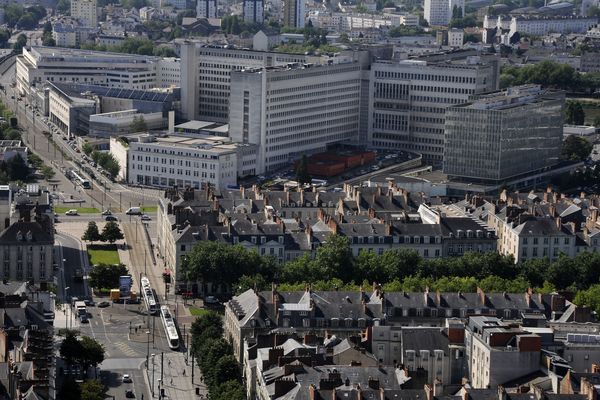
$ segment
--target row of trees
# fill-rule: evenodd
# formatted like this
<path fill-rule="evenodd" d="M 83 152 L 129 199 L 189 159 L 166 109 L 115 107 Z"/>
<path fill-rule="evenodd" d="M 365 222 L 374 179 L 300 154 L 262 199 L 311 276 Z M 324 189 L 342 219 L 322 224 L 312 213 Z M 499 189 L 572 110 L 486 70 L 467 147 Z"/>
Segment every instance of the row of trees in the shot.
<path fill-rule="evenodd" d="M 92 151 L 91 155 L 90 155 L 92 159 L 95 163 L 99 165 L 110 174 L 113 178 L 117 176 L 120 170 L 120 165 L 118 161 L 112 154 L 108 152 Z"/>
<path fill-rule="evenodd" d="M 98 45 L 91 43 L 81 45 L 81 49 L 101 51 L 107 51 L 132 54 L 167 57 L 172 57 L 177 55 L 172 49 L 164 47 L 156 47 L 153 41 L 149 39 L 136 37 L 129 37 L 118 45 L 114 46 Z"/>
<path fill-rule="evenodd" d="M 123 234 L 118 225 L 116 221 L 109 221 L 105 224 L 101 233 L 95 221 L 89 221 L 88 226 L 81 239 L 84 241 L 92 243 L 98 241 L 113 243 L 124 238 Z"/>
<path fill-rule="evenodd" d="M 540 63 L 521 66 L 506 65 L 502 68 L 500 78 L 500 83 L 502 87 L 532 83 L 540 84 L 546 87 L 553 87 L 568 91 L 587 92 L 592 92 L 600 87 L 600 73 L 592 73 L 582 74 L 574 70 L 571 66 L 546 60 Z"/>
<path fill-rule="evenodd" d="M 561 152 L 561 158 L 565 160 L 577 161 L 581 161 L 585 160 L 589 157 L 592 150 L 594 146 L 588 140 L 582 137 L 572 135 L 567 137 L 563 143 L 563 146 Z"/>
<path fill-rule="evenodd" d="M 46 10 L 44 6 L 40 5 L 36 5 L 25 8 L 19 4 L 14 3 L 12 4 L 8 4 L 5 8 L 5 16 L 4 20 L 9 27 L 28 30 L 36 28 L 38 25 L 40 20 L 46 16 Z"/>
<path fill-rule="evenodd" d="M 73 331 L 66 331 L 66 335 L 60 346 L 60 357 L 67 363 L 68 367 L 75 365 L 81 366 L 83 373 L 86 374 L 90 366 L 95 368 L 105 360 L 105 351 L 102 345 L 94 339 L 87 336 L 77 337 Z M 59 393 L 59 397 L 64 400 L 102 400 L 106 397 L 107 389 L 98 379 L 88 379 L 78 384 L 73 378 L 66 378 Z"/>
<path fill-rule="evenodd" d="M 231 245 L 215 242 L 199 242 L 183 261 L 182 270 L 188 280 L 209 282 L 228 285 L 241 290 L 256 285 L 264 289 L 273 281 L 286 284 L 303 284 L 307 282 L 329 282 L 330 287 L 364 282 L 371 283 L 392 284 L 405 288 L 443 287 L 447 289 L 455 285 L 465 285 L 471 288 L 481 284 L 492 291 L 504 291 L 508 287 L 521 289 L 525 287 L 550 288 L 573 291 L 586 290 L 592 285 L 600 282 L 600 254 L 586 252 L 578 254 L 574 259 L 562 254 L 553 263 L 547 259 L 535 259 L 516 264 L 512 256 L 501 255 L 495 252 L 483 253 L 467 253 L 460 257 L 424 259 L 411 249 L 390 249 L 380 255 L 367 251 L 362 252 L 357 256 L 353 256 L 347 237 L 331 235 L 325 244 L 318 248 L 313 259 L 306 255 L 279 265 L 274 258 L 262 256 L 239 245 Z"/>
<path fill-rule="evenodd" d="M 204 378 L 204 383 L 208 386 L 211 400 L 245 400 L 244 386 L 241 382 L 241 375 L 239 366 L 233 354 L 232 347 L 223 337 L 223 324 L 221 316 L 213 311 L 209 312 L 198 317 L 191 327 L 192 341 L 191 353 L 196 357 Z"/>

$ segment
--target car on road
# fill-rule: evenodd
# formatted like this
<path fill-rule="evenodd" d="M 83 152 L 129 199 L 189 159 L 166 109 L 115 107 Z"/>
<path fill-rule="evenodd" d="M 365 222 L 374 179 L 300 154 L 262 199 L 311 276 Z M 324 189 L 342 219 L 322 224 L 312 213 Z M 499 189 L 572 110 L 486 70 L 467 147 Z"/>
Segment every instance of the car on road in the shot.
<path fill-rule="evenodd" d="M 100 214 L 104 216 L 108 216 L 112 215 L 112 212 L 111 211 L 107 209 L 108 210 L 105 210 Z"/>
<path fill-rule="evenodd" d="M 125 396 L 127 398 L 135 398 L 135 394 L 134 394 L 133 390 L 129 389 L 127 391 L 126 389 Z"/>
<path fill-rule="evenodd" d="M 151 219 L 151 217 L 145 214 L 142 214 L 140 218 L 143 221 L 150 221 Z"/>
<path fill-rule="evenodd" d="M 126 212 L 127 215 L 138 215 L 142 214 L 141 208 L 139 207 L 130 207 Z"/>
<path fill-rule="evenodd" d="M 101 308 L 105 308 L 110 306 L 110 303 L 107 301 L 102 301 L 97 304 L 97 307 Z"/>
<path fill-rule="evenodd" d="M 213 296 L 206 296 L 204 299 L 204 303 L 207 304 L 218 304 L 219 302 L 217 298 Z"/>
<path fill-rule="evenodd" d="M 122 377 L 122 382 L 125 383 L 131 383 L 132 381 L 132 380 L 129 374 L 124 374 Z"/>
<path fill-rule="evenodd" d="M 105 216 L 105 221 L 112 221 L 117 222 L 118 220 L 118 218 L 114 216 L 110 215 L 106 215 L 108 216 Z"/>
<path fill-rule="evenodd" d="M 67 211 L 66 210 L 65 215 L 70 216 L 76 216 L 78 215 L 78 211 L 75 209 L 71 209 Z"/>

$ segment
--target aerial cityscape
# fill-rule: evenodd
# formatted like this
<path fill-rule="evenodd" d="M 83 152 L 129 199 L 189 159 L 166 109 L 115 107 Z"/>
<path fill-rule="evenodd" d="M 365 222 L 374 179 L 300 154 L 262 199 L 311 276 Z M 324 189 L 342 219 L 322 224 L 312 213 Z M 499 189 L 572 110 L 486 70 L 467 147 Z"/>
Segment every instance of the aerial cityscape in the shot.
<path fill-rule="evenodd" d="M 600 400 L 600 0 L 241 0 L 5 0 L 0 3 L 0 381 L 1 400 Z"/>

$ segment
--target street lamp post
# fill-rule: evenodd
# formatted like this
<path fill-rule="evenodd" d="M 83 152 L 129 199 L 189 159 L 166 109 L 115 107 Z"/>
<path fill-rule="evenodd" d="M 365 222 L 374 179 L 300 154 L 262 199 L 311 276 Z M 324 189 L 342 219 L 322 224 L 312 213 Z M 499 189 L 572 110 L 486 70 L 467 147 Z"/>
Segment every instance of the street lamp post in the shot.
<path fill-rule="evenodd" d="M 150 339 L 150 331 L 148 330 L 146 331 L 147 337 L 147 348 L 146 365 L 147 370 L 149 367 L 149 347 Z"/>
<path fill-rule="evenodd" d="M 65 308 L 65 329 L 68 329 L 68 319 L 66 315 L 68 308 Z M 66 287 L 64 288 L 65 296 L 65 305 L 66 303 L 67 297 L 67 293 L 70 288 L 71 287 Z"/>
<path fill-rule="evenodd" d="M 154 396 L 154 380 L 155 362 L 155 354 L 151 354 L 152 362 L 153 362 L 152 369 L 152 381 L 151 386 L 152 396 Z"/>

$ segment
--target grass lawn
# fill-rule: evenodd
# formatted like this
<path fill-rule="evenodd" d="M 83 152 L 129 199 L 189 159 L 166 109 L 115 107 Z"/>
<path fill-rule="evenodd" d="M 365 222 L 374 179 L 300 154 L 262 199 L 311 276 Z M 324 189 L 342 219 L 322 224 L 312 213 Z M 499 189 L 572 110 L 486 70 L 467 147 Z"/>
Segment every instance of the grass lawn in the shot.
<path fill-rule="evenodd" d="M 147 213 L 155 213 L 157 210 L 157 206 L 142 206 L 141 209 L 142 212 Z"/>
<path fill-rule="evenodd" d="M 112 245 L 88 245 L 87 249 L 90 260 L 90 265 L 101 264 L 106 264 L 111 265 L 120 263 L 120 259 L 118 254 L 116 245 Z"/>
<path fill-rule="evenodd" d="M 190 307 L 189 309 L 192 316 L 201 316 L 205 314 L 207 314 L 211 311 L 205 309 L 194 307 Z"/>
<path fill-rule="evenodd" d="M 92 207 L 54 207 L 54 212 L 58 214 L 63 214 L 68 211 L 72 209 L 76 209 L 79 214 L 86 214 L 97 213 L 101 212 L 96 208 Z"/>

